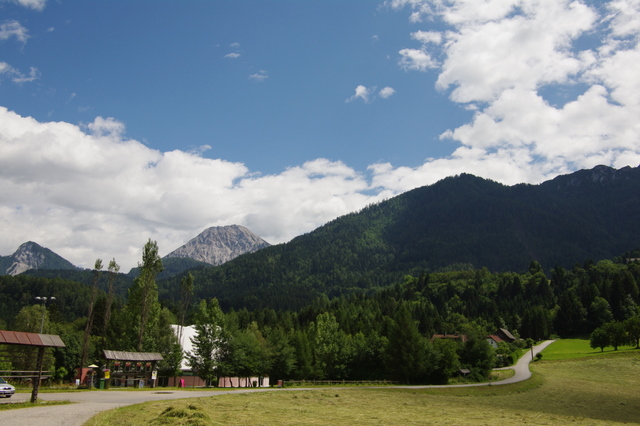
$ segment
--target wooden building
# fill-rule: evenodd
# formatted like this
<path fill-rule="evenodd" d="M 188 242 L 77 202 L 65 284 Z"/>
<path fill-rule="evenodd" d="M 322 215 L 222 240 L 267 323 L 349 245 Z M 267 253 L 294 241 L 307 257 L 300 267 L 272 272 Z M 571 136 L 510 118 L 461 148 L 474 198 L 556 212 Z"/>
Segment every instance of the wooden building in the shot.
<path fill-rule="evenodd" d="M 105 367 L 102 372 L 108 387 L 155 387 L 157 378 L 157 362 L 163 360 L 161 353 L 128 352 L 122 351 L 104 350 L 103 357 L 105 361 Z"/>

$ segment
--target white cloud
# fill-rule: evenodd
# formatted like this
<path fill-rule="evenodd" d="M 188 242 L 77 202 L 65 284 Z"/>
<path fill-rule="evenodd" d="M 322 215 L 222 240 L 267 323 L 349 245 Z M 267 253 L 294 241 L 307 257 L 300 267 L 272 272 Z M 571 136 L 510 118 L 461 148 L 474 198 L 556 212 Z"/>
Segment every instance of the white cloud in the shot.
<path fill-rule="evenodd" d="M 31 82 L 41 77 L 39 71 L 35 68 L 31 66 L 30 72 L 26 75 L 21 72 L 5 62 L 0 62 L 0 78 L 4 75 L 11 79 L 15 83 L 22 84 L 20 83 Z"/>
<path fill-rule="evenodd" d="M 356 100 L 361 99 L 365 103 L 372 103 L 378 95 L 381 98 L 386 99 L 395 94 L 397 92 L 393 88 L 388 86 L 383 88 L 376 95 L 377 86 L 367 87 L 362 85 L 358 85 L 355 90 L 355 94 L 345 100 L 346 103 L 352 102 Z"/>
<path fill-rule="evenodd" d="M 637 77 L 640 73 L 640 0 L 615 0 L 597 8 L 582 1 L 556 0 L 395 0 L 386 3 L 395 9 L 411 8 L 411 22 L 439 21 L 447 27 L 445 31 L 417 31 L 409 35 L 422 46 L 400 50 L 402 69 L 438 73 L 436 88 L 448 94 L 450 99 L 475 112 L 472 121 L 443 133 L 441 138 L 454 140 L 462 145 L 448 158 L 426 160 L 423 166 L 414 169 L 402 168 L 391 170 L 388 165 L 372 165 L 373 172 L 385 171 L 374 179 L 374 184 L 399 191 L 443 173 L 471 172 L 507 183 L 538 182 L 559 173 L 604 164 L 620 167 L 640 164 L 640 125 L 637 119 L 640 115 L 640 81 Z M 556 105 L 545 98 L 545 94 L 563 90 L 575 92 L 575 98 Z M 601 38 L 593 47 L 578 50 L 576 41 L 582 36 L 595 34 Z"/>
<path fill-rule="evenodd" d="M 201 157 L 199 152 L 211 148 L 205 145 L 191 152 L 175 151 L 162 153 L 124 136 L 124 125 L 113 118 L 99 118 L 83 127 L 61 122 L 40 122 L 0 107 L 0 254 L 9 255 L 23 242 L 32 240 L 55 251 L 75 264 L 90 267 L 96 258 L 110 259 L 114 256 L 126 271 L 139 260 L 141 248 L 149 237 L 157 241 L 163 254 L 175 249 L 209 226 L 236 224 L 244 225 L 272 243 L 284 242 L 302 233 L 310 231 L 336 217 L 361 208 L 380 199 L 377 195 L 365 195 L 369 187 L 366 178 L 341 162 L 317 159 L 274 175 L 260 176 L 250 172 L 243 164 Z"/>
<path fill-rule="evenodd" d="M 410 21 L 446 25 L 446 31 L 412 31 L 406 39 L 417 46 L 401 49 L 401 68 L 436 74 L 438 90 L 473 113 L 472 119 L 442 133 L 443 144 L 453 142 L 454 152 L 443 158 L 427 158 L 419 167 L 397 167 L 387 163 L 373 164 L 363 174 L 340 162 L 317 159 L 272 175 L 260 176 L 239 163 L 200 157 L 209 146 L 162 153 L 125 137 L 125 126 L 116 119 L 99 117 L 82 127 L 67 123 L 43 123 L 0 108 L 0 254 L 9 254 L 22 243 L 30 239 L 54 250 L 76 264 L 91 266 L 96 257 L 115 258 L 127 269 L 138 262 L 141 248 L 148 238 L 156 239 L 165 254 L 181 245 L 208 226 L 242 224 L 272 243 L 285 242 L 334 218 L 390 196 L 464 171 L 509 184 L 524 182 L 537 183 L 563 173 L 604 163 L 616 167 L 640 165 L 640 61 L 640 0 L 614 0 L 596 7 L 579 0 L 394 0 L 386 3 L 395 9 L 410 8 Z M 395 89 L 358 86 L 346 102 L 361 100 L 366 103 L 393 95 Z M 29 77 L 0 61 L 0 75 L 18 82 Z M 561 102 L 550 101 L 547 94 L 566 90 L 573 94 Z M 262 82 L 269 74 L 262 70 L 249 78 Z M 587 34 L 594 45 L 587 48 L 578 40 Z"/>
<path fill-rule="evenodd" d="M 229 58 L 234 59 L 238 58 L 242 55 L 241 54 L 234 52 L 232 53 L 230 53 L 224 56 L 225 58 Z"/>
<path fill-rule="evenodd" d="M 0 24 L 0 40 L 7 40 L 12 37 L 15 37 L 19 42 L 25 43 L 29 37 L 28 30 L 24 27 L 16 20 L 6 21 Z"/>
<path fill-rule="evenodd" d="M 255 73 L 249 76 L 249 78 L 255 81 L 261 82 L 267 79 L 268 78 L 268 74 L 267 71 L 263 70 L 261 70 L 257 72 L 259 73 Z"/>
<path fill-rule="evenodd" d="M 40 11 L 44 10 L 47 0 L 2 0 L 2 1 L 15 3 L 25 7 Z"/>
<path fill-rule="evenodd" d="M 430 31 L 418 31 L 411 34 L 411 37 L 416 40 L 421 42 L 423 44 L 427 44 L 431 43 L 436 44 L 442 44 L 442 34 L 438 32 Z"/>
<path fill-rule="evenodd" d="M 372 97 L 377 87 L 368 88 L 362 85 L 358 85 L 355 90 L 355 94 L 346 99 L 345 102 L 351 102 L 358 99 L 362 99 L 365 103 L 369 103 L 372 99 Z"/>
<path fill-rule="evenodd" d="M 433 59 L 429 53 L 422 49 L 416 49 L 406 48 L 399 51 L 399 52 L 402 57 L 399 63 L 402 68 L 406 70 L 426 71 L 430 69 L 438 67 L 438 63 Z"/>
<path fill-rule="evenodd" d="M 393 87 L 385 87 L 379 91 L 379 96 L 384 99 L 386 99 L 396 93 L 395 89 L 391 88 Z"/>

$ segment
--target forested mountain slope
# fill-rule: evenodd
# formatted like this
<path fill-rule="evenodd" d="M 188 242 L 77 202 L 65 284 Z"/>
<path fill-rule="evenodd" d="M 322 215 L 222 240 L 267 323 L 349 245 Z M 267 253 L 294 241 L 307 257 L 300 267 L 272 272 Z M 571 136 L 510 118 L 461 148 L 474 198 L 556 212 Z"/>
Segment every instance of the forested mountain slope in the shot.
<path fill-rule="evenodd" d="M 496 271 L 524 271 L 532 260 L 537 260 L 546 270 L 558 265 L 567 267 L 590 258 L 596 260 L 613 257 L 640 245 L 640 167 L 616 170 L 601 165 L 593 169 L 562 176 L 539 185 L 508 186 L 466 174 L 445 179 L 434 184 L 413 190 L 391 199 L 337 219 L 288 243 L 269 247 L 233 260 L 219 267 L 197 271 L 196 276 L 196 297 L 217 297 L 223 306 L 252 309 L 262 307 L 294 309 L 305 305 L 322 293 L 333 296 L 357 290 L 388 286 L 405 275 L 464 265 Z M 160 284 L 161 298 L 173 299 L 178 293 L 178 278 Z"/>

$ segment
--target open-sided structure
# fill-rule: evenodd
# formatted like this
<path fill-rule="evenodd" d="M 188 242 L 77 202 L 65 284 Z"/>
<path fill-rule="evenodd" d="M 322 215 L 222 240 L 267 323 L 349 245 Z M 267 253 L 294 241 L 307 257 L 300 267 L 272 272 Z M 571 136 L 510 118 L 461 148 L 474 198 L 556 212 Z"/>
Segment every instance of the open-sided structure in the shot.
<path fill-rule="evenodd" d="M 128 352 L 122 351 L 104 350 L 103 358 L 106 360 L 105 378 L 111 386 L 140 387 L 145 386 L 155 387 L 157 378 L 157 362 L 163 360 L 161 353 Z"/>
<path fill-rule="evenodd" d="M 10 377 L 29 378 L 33 379 L 33 386 L 31 402 L 36 402 L 41 381 L 45 350 L 46 348 L 65 347 L 65 345 L 58 335 L 53 335 L 0 330 L 0 355 L 15 364 L 27 365 L 32 362 L 35 354 L 35 370 L 7 371 L 3 371 L 3 377 Z M 9 347 L 16 348 L 18 350 L 9 350 Z"/>

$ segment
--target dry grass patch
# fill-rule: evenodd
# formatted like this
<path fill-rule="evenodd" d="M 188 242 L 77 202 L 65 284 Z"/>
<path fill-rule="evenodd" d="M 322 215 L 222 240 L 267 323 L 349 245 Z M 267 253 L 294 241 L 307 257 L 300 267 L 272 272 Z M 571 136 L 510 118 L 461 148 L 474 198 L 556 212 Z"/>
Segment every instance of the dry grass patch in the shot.
<path fill-rule="evenodd" d="M 458 388 L 380 388 L 376 389 L 354 388 L 322 388 L 315 390 L 300 391 L 285 389 L 256 393 L 227 395 L 150 403 L 114 410 L 94 417 L 87 425 L 143 425 L 152 424 L 175 425 L 307 424 L 316 425 L 391 424 L 482 425 L 525 423 L 535 425 L 581 424 L 596 425 L 635 423 L 640 419 L 640 352 L 559 361 L 541 361 L 534 364 L 534 376 L 528 381 L 510 385 Z"/>

